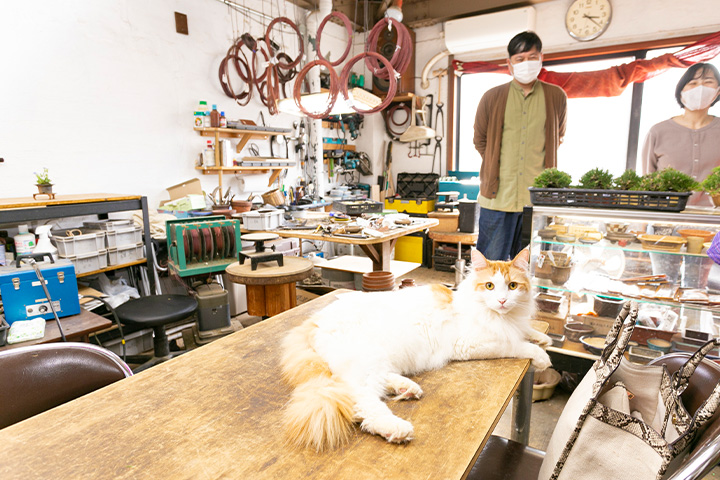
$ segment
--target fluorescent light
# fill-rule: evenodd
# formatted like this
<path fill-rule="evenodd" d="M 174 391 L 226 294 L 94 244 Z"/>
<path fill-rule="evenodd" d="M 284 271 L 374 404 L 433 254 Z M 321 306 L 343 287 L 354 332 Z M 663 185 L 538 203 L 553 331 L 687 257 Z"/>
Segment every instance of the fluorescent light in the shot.
<path fill-rule="evenodd" d="M 349 99 L 345 99 L 340 92 L 332 109 L 327 115 L 335 115 L 356 113 L 352 105 L 361 110 L 369 110 L 382 103 L 380 98 L 362 89 L 356 87 L 349 91 Z M 301 103 L 306 110 L 315 113 L 323 112 L 327 107 L 329 98 L 329 91 L 323 91 L 321 92 L 301 95 Z M 301 116 L 305 115 L 298 107 L 293 98 L 286 98 L 278 101 L 277 107 L 280 112 Z"/>

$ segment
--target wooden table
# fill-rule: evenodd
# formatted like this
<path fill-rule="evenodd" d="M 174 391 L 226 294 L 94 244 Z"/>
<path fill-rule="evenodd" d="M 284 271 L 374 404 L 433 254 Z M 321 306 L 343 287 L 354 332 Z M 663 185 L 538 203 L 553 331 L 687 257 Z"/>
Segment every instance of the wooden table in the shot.
<path fill-rule="evenodd" d="M 318 241 L 326 241 L 345 244 L 358 245 L 373 262 L 373 271 L 389 271 L 392 250 L 398 238 L 413 233 L 425 230 L 437 225 L 440 222 L 436 219 L 421 219 L 413 218 L 414 223 L 410 225 L 391 230 L 378 237 L 356 238 L 331 235 L 325 235 L 321 233 L 313 233 L 313 230 L 278 230 L 274 232 L 284 238 L 289 237 Z"/>
<path fill-rule="evenodd" d="M 461 258 L 462 245 L 471 245 L 474 247 L 477 242 L 478 233 L 466 233 L 457 231 L 455 232 L 447 232 L 431 231 L 428 235 L 433 242 L 432 249 L 433 255 L 435 255 L 436 249 L 438 243 L 451 243 L 457 245 L 458 253 L 458 259 Z M 430 265 L 432 268 L 432 260 Z"/>
<path fill-rule="evenodd" d="M 106 318 L 91 312 L 81 309 L 81 313 L 71 316 L 60 318 L 60 322 L 67 340 L 70 341 L 89 341 L 89 334 L 106 329 L 112 326 L 113 322 Z M 21 342 L 14 344 L 7 344 L 0 349 L 3 350 L 38 344 L 62 341 L 55 319 L 46 321 L 45 334 L 43 338 Z"/>
<path fill-rule="evenodd" d="M 78 399 L 0 431 L 0 476 L 3 480 L 41 478 L 64 479 L 133 479 L 137 478 L 359 480 L 464 479 L 527 370 L 529 360 L 512 359 L 460 362 L 415 377 L 426 394 L 420 401 L 389 402 L 392 410 L 414 424 L 416 439 L 405 445 L 388 444 L 384 439 L 356 431 L 346 446 L 326 453 L 288 447 L 280 423 L 283 406 L 288 402 L 292 389 L 280 379 L 280 344 L 287 330 L 301 323 L 308 315 L 331 302 L 339 291 L 335 291 Z"/>
<path fill-rule="evenodd" d="M 233 282 L 246 285 L 247 306 L 249 315 L 266 317 L 281 313 L 297 305 L 296 292 L 296 282 L 311 276 L 313 269 L 313 263 L 309 260 L 301 257 L 283 256 L 283 266 L 279 266 L 276 261 L 259 263 L 254 271 L 249 260 L 242 264 L 236 262 L 228 266 L 225 272 L 228 278 Z"/>

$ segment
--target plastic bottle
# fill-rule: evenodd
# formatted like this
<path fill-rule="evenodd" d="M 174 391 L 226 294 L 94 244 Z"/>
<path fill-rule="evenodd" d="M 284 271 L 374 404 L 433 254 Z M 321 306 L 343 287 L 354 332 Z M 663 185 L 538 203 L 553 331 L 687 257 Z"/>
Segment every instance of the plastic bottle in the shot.
<path fill-rule="evenodd" d="M 204 117 L 204 113 L 202 112 L 198 111 L 194 112 L 194 126 L 197 127 L 203 127 Z"/>
<path fill-rule="evenodd" d="M 36 244 L 34 234 L 29 233 L 28 225 L 18 225 L 18 234 L 14 238 L 14 243 L 16 255 L 19 255 L 28 253 L 32 253 L 33 250 Z"/>
<path fill-rule="evenodd" d="M 197 110 L 203 115 L 209 111 L 206 101 L 199 101 L 199 105 Z"/>
<path fill-rule="evenodd" d="M 57 252 L 57 248 L 51 243 L 50 238 L 50 232 L 53 225 L 41 225 L 35 229 L 35 233 L 38 235 L 37 244 L 32 252 L 35 253 L 49 253 L 55 256 Z"/>
<path fill-rule="evenodd" d="M 215 152 L 212 140 L 207 140 L 207 144 L 205 149 L 203 152 L 203 167 L 215 167 Z"/>
<path fill-rule="evenodd" d="M 217 108 L 216 104 L 212 106 L 212 110 L 210 113 L 210 119 L 211 127 L 216 128 L 220 127 L 220 114 L 217 109 Z"/>
<path fill-rule="evenodd" d="M 225 112 L 223 110 L 220 114 L 220 125 L 218 125 L 222 128 L 227 128 L 227 120 L 225 116 Z"/>
<path fill-rule="evenodd" d="M 203 127 L 209 128 L 211 125 L 211 121 L 210 112 L 205 112 L 203 118 Z"/>

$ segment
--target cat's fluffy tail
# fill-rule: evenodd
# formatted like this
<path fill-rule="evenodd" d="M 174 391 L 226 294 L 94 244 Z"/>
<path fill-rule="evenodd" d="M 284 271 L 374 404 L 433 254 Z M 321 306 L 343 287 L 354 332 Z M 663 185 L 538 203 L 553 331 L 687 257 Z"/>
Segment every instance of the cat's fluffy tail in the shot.
<path fill-rule="evenodd" d="M 337 378 L 333 376 L 327 364 L 311 345 L 318 325 L 310 320 L 290 331 L 283 343 L 282 369 L 284 379 L 296 387 L 283 415 L 285 429 L 291 441 L 305 447 L 310 447 L 319 451 L 334 448 L 347 441 L 352 429 L 354 403 L 349 386 Z"/>

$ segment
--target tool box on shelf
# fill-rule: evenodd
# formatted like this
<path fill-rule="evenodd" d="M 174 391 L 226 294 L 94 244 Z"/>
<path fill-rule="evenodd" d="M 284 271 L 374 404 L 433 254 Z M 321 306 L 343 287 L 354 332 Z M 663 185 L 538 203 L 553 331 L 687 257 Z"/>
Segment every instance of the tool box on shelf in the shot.
<path fill-rule="evenodd" d="M 166 222 L 167 244 L 169 254 L 168 265 L 170 269 L 182 277 L 215 272 L 223 272 L 228 265 L 237 261 L 238 254 L 241 250 L 240 229 L 240 222 L 236 220 L 229 220 L 222 216 L 211 216 L 207 217 L 170 220 Z"/>
<path fill-rule="evenodd" d="M 360 215 L 364 213 L 381 213 L 383 210 L 383 203 L 370 200 L 337 200 L 333 202 L 332 209 L 350 215 Z"/>
<path fill-rule="evenodd" d="M 414 214 L 420 216 L 424 216 L 428 213 L 435 210 L 435 205 L 437 200 L 438 184 L 439 175 L 432 173 L 414 173 L 400 172 L 397 177 L 397 196 L 385 199 L 385 208 L 391 210 L 395 210 L 402 213 Z"/>
<path fill-rule="evenodd" d="M 9 266 L 0 267 L 0 293 L 2 297 L 5 317 L 8 324 L 18 321 L 41 317 L 47 320 L 54 318 L 44 290 L 33 267 L 21 261 L 23 257 L 19 258 Z M 28 256 L 38 259 L 37 264 L 59 318 L 79 314 L 80 310 L 75 268 L 71 262 L 63 260 L 53 261 L 51 254 L 33 254 Z M 41 258 L 50 258 L 50 261 L 42 261 Z"/>

